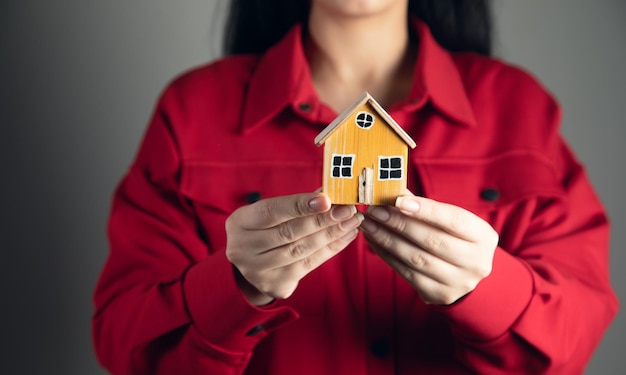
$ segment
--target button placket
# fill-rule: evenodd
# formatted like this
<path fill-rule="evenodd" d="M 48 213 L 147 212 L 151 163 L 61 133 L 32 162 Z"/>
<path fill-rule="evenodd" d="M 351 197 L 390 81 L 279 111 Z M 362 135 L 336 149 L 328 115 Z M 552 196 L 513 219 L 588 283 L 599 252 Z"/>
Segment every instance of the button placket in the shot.
<path fill-rule="evenodd" d="M 367 253 L 364 260 L 365 272 L 366 303 L 367 313 L 367 349 L 369 353 L 367 361 L 368 368 L 372 369 L 372 373 L 386 373 L 393 370 L 394 358 L 392 344 L 395 330 L 394 295 L 395 288 L 394 283 L 395 273 L 375 254 Z"/>

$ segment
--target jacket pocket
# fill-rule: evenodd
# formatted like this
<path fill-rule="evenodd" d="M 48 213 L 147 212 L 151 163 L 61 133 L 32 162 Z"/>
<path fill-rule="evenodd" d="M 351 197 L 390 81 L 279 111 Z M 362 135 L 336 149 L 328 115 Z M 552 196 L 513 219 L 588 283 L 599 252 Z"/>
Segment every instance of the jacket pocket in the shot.
<path fill-rule="evenodd" d="M 513 151 L 487 158 L 475 159 L 414 159 L 416 168 L 421 180 L 424 195 L 430 198 L 462 207 L 482 216 L 486 215 L 490 212 L 529 199 L 534 199 L 539 197 L 565 199 L 566 195 L 564 189 L 550 160 L 539 154 L 529 151 Z"/>
<path fill-rule="evenodd" d="M 321 164 L 316 164 L 312 162 L 272 163 L 239 163 L 205 162 L 186 162 L 183 166 L 181 178 L 181 192 L 194 208 L 199 221 L 200 228 L 212 250 L 217 251 L 225 248 L 226 242 L 224 224 L 228 216 L 238 208 L 251 203 L 256 200 L 279 196 L 312 191 L 321 186 Z"/>
<path fill-rule="evenodd" d="M 273 197 L 313 191 L 321 186 L 322 168 L 321 162 L 270 162 L 248 163 L 188 162 L 183 165 L 181 180 L 181 189 L 183 194 L 195 203 L 223 213 L 231 213 L 236 209 L 256 199 Z"/>

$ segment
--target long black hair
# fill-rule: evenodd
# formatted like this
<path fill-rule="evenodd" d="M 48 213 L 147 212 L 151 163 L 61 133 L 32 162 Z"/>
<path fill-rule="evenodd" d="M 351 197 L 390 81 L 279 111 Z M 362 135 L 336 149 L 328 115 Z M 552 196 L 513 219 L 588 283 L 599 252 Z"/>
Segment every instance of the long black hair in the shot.
<path fill-rule="evenodd" d="M 310 3 L 304 0 L 231 0 L 231 3 L 225 29 L 223 45 L 224 53 L 228 55 L 243 53 L 262 53 L 281 39 L 294 24 L 299 23 L 306 25 L 308 19 Z M 451 51 L 471 51 L 486 55 L 491 54 L 491 17 L 489 0 L 409 0 L 409 13 L 427 23 L 437 41 L 445 48 Z"/>

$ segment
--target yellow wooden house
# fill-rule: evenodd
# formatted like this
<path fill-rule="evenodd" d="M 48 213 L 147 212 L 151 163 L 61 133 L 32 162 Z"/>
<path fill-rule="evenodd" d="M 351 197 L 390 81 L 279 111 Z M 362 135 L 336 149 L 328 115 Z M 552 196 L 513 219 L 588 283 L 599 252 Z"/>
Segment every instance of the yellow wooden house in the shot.
<path fill-rule="evenodd" d="M 324 145 L 323 192 L 327 193 L 334 204 L 350 204 L 393 205 L 397 197 L 406 189 L 407 181 L 408 147 L 415 148 L 415 142 L 374 99 L 369 93 L 365 92 L 314 139 L 317 146 Z"/>

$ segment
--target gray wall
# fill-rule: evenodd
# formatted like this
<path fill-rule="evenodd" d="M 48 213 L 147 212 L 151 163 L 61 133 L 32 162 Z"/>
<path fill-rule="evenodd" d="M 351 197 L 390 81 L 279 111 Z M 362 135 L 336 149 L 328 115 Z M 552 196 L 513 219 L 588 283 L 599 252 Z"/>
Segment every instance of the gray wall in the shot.
<path fill-rule="evenodd" d="M 218 56 L 219 19 L 224 7 L 215 0 L 167 1 L 163 0 L 107 1 L 71 0 L 0 0 L 0 168 L 0 245 L 1 251 L 0 296 L 0 374 L 101 374 L 92 352 L 88 318 L 92 312 L 91 292 L 107 252 L 105 225 L 112 190 L 130 163 L 159 92 L 173 76 L 190 67 Z M 626 299 L 625 276 L 619 269 L 625 266 L 626 216 L 624 167 L 626 158 L 620 147 L 626 135 L 623 116 L 626 56 L 626 2 L 619 0 L 495 0 L 497 21 L 496 54 L 533 72 L 560 100 L 564 109 L 563 131 L 583 161 L 613 221 L 612 254 L 612 280 L 622 300 Z M 621 314 L 612 326 L 588 369 L 589 374 L 626 374 L 623 349 L 626 345 L 626 323 Z"/>

